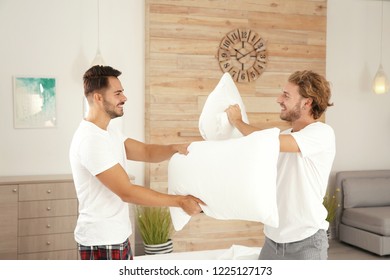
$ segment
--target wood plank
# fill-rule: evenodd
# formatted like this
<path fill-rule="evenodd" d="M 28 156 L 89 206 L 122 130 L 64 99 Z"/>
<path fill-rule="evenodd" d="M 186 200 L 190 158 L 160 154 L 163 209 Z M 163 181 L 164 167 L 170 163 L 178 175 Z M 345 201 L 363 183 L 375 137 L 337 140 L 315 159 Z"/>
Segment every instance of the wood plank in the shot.
<path fill-rule="evenodd" d="M 171 68 L 179 67 L 179 69 L 187 69 L 189 63 L 185 63 L 191 61 L 199 64 L 204 68 L 209 69 L 207 61 L 203 61 L 196 55 L 205 55 L 207 60 L 215 59 L 220 41 L 216 41 L 193 39 L 187 39 L 187 40 L 171 38 L 155 38 L 151 44 L 151 52 L 160 53 L 185 54 L 189 56 L 185 57 L 177 56 L 176 60 L 169 63 L 165 61 L 164 65 L 159 64 L 156 62 L 151 61 L 153 67 L 163 66 Z M 326 55 L 326 47 L 323 45 L 312 45 L 302 44 L 298 45 L 290 44 L 280 44 L 267 41 L 267 45 L 268 55 L 272 57 L 303 57 L 307 59 L 325 59 Z M 183 58 L 180 61 L 179 58 Z"/>
<path fill-rule="evenodd" d="M 326 46 L 308 45 L 298 45 L 278 44 L 268 43 L 268 55 L 272 57 L 303 57 L 306 59 L 324 59 L 325 61 L 326 55 Z"/>
<path fill-rule="evenodd" d="M 190 9 L 185 13 L 179 13 L 177 14 L 173 12 L 169 13 L 161 13 L 157 12 L 150 15 L 154 18 L 150 22 L 151 24 L 160 23 L 171 23 L 182 24 L 187 26 L 196 25 L 201 29 L 202 25 L 208 28 L 213 25 L 215 28 L 222 27 L 226 26 L 227 24 L 233 26 L 244 26 L 248 25 L 248 12 L 242 10 L 229 13 L 225 10 L 207 9 L 203 9 L 204 13 L 202 14 L 196 13 L 201 9 Z M 161 7 L 168 8 L 168 6 L 158 6 Z"/>
<path fill-rule="evenodd" d="M 163 77 L 172 78 L 180 77 L 187 78 L 197 77 L 204 78 L 211 78 L 218 79 L 221 77 L 221 73 L 219 69 L 218 70 L 216 65 L 214 69 L 208 70 L 207 68 L 206 70 L 194 69 L 190 68 L 183 71 L 183 69 L 177 69 L 169 71 L 162 71 L 158 69 L 154 68 L 151 67 L 149 71 L 150 75 L 149 77 L 151 78 L 165 76 Z"/>
<path fill-rule="evenodd" d="M 156 22 L 150 24 L 153 28 L 150 33 L 150 37 L 155 37 L 183 39 L 185 40 L 190 39 L 211 40 L 220 42 L 224 35 L 235 29 L 232 25 L 228 24 L 222 27 L 208 29 L 207 32 L 200 26 L 194 24 L 190 25 L 181 23 L 176 23 Z M 323 32 L 313 31 L 286 30 L 284 29 L 267 29 L 260 26 L 257 28 L 252 28 L 261 36 L 270 42 L 286 44 L 294 44 L 298 45 L 302 44 L 315 45 L 326 45 L 326 37 Z M 251 24 L 242 24 L 237 26 L 251 26 Z"/>
<path fill-rule="evenodd" d="M 150 44 L 150 52 L 170 53 L 181 54 L 202 55 L 206 55 L 211 54 L 210 50 L 216 50 L 219 44 L 219 41 L 200 40 L 196 39 L 189 39 L 185 40 L 181 39 L 165 38 L 154 37 Z"/>
<path fill-rule="evenodd" d="M 197 112 L 196 113 L 184 114 L 175 114 L 177 113 L 169 114 L 161 114 L 155 113 L 147 120 L 150 121 L 152 124 L 152 122 L 157 121 L 176 121 L 179 119 L 182 121 L 198 121 L 199 119 L 200 114 Z M 151 126 L 153 124 L 149 125 Z"/>
<path fill-rule="evenodd" d="M 252 27 L 259 29 L 268 29 L 275 30 L 279 29 L 286 30 L 315 31 L 326 32 L 326 16 L 311 15 L 289 14 L 279 14 L 276 17 L 274 13 L 259 12 L 250 12 L 250 16 L 251 20 L 250 23 Z"/>
<path fill-rule="evenodd" d="M 326 62 L 326 58 L 310 58 L 312 59 L 306 58 L 297 59 L 296 57 L 286 57 L 276 56 L 270 58 L 268 62 L 267 68 L 267 72 L 263 74 L 263 76 L 267 73 L 286 73 L 290 74 L 298 70 L 302 70 L 304 69 L 308 70 L 312 70 L 320 74 L 325 75 L 324 63 Z M 280 81 L 287 81 L 288 76 L 286 76 Z"/>
<path fill-rule="evenodd" d="M 245 111 L 248 113 L 276 113 L 280 112 L 280 107 L 278 103 L 276 101 L 276 97 L 252 97 L 242 96 L 242 99 L 245 107 Z M 198 96 L 198 108 L 199 112 L 201 112 L 203 108 L 207 98 L 207 96 Z"/>
<path fill-rule="evenodd" d="M 161 76 L 159 77 L 155 77 L 150 85 L 151 95 L 155 98 L 160 98 L 160 95 L 173 95 L 174 97 L 170 96 L 169 98 L 186 98 L 185 102 L 196 102 L 196 94 L 207 94 L 212 91 L 217 84 L 220 79 L 210 79 L 203 77 L 190 77 L 186 78 L 180 77 L 171 77 Z M 170 100 L 164 100 L 164 102 L 170 102 Z M 222 70 L 219 76 L 222 76 Z"/>
<path fill-rule="evenodd" d="M 180 119 L 180 115 L 179 118 L 177 120 L 167 121 L 156 121 L 151 124 L 151 128 L 155 128 L 157 129 L 161 127 L 167 128 L 170 129 L 176 129 L 180 130 L 184 128 L 194 127 L 198 127 L 199 120 L 189 121 L 183 121 Z"/>
<path fill-rule="evenodd" d="M 200 137 L 192 136 L 191 135 L 196 135 L 195 133 L 190 135 L 190 136 L 185 136 L 181 137 L 180 138 L 179 133 L 182 133 L 182 131 L 178 132 L 177 131 L 176 135 L 168 134 L 150 135 L 150 143 L 181 143 L 186 142 L 201 141 L 202 139 L 200 135 L 198 136 Z M 149 173 L 149 176 L 153 175 Z M 193 130 L 188 130 L 191 131 Z"/>
<path fill-rule="evenodd" d="M 169 54 L 153 54 L 153 60 L 150 60 L 151 65 L 150 73 L 155 81 L 151 86 L 151 90 L 154 90 L 153 94 L 164 93 L 163 88 L 180 88 L 177 93 L 185 92 L 188 89 L 201 93 L 208 92 L 216 86 L 223 73 L 220 69 L 218 62 L 214 55 L 206 56 L 198 56 L 198 58 L 190 55 L 177 57 L 179 55 Z M 270 56 L 266 70 L 255 83 L 239 84 L 240 85 L 249 87 L 260 86 L 267 81 L 265 77 L 275 77 L 278 82 L 285 82 L 290 74 L 296 70 L 309 69 L 324 75 L 325 71 L 324 64 L 326 61 L 326 57 L 313 57 L 324 55 L 319 53 L 311 57 L 307 56 L 300 59 L 295 58 L 293 53 L 305 53 L 305 48 L 295 49 L 290 49 L 282 50 L 283 46 L 278 46 L 281 50 L 274 50 L 280 54 L 284 52 L 285 56 Z M 265 87 L 275 87 L 279 83 L 271 83 Z M 177 60 L 174 65 L 171 60 Z M 161 81 L 166 79 L 166 83 Z"/>
<path fill-rule="evenodd" d="M 199 14 L 209 10 L 214 10 L 218 13 L 219 9 L 222 15 L 227 12 L 244 10 L 251 11 L 285 14 L 294 14 L 309 15 L 326 16 L 327 1 L 325 0 L 314 1 L 298 0 L 291 1 L 279 0 L 264 0 L 260 1 L 246 0 L 239 0 L 241 1 L 233 0 L 214 1 L 204 0 L 178 0 L 174 1 L 168 0 L 156 0 L 151 7 L 155 6 L 155 8 L 151 8 L 151 12 L 161 11 L 163 13 L 181 13 L 190 12 Z M 163 5 L 167 5 L 167 7 L 163 9 Z M 218 16 L 218 14 L 213 15 Z"/>

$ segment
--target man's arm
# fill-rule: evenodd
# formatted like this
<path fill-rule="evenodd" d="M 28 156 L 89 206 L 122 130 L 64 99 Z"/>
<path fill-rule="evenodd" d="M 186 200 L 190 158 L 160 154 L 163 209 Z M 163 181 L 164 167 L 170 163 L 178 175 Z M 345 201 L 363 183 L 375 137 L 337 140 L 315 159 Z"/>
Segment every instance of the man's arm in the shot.
<path fill-rule="evenodd" d="M 146 144 L 133 139 L 129 138 L 125 140 L 125 144 L 126 156 L 128 160 L 140 161 L 149 162 L 159 162 L 170 159 L 175 153 L 188 154 L 187 148 L 189 144 L 174 144 L 168 145 Z"/>
<path fill-rule="evenodd" d="M 199 199 L 190 195 L 186 196 L 164 194 L 145 187 L 132 184 L 127 174 L 120 164 L 117 164 L 96 176 L 103 184 L 120 197 L 123 201 L 139 205 L 150 206 L 158 206 L 181 207 L 188 215 L 194 215 L 200 213 L 202 210 L 198 204 L 205 204 Z"/>
<path fill-rule="evenodd" d="M 242 121 L 242 116 L 240 108 L 238 105 L 231 105 L 226 111 L 230 123 L 234 126 L 245 136 L 250 134 L 256 131 L 262 130 L 246 123 Z M 279 135 L 280 147 L 280 152 L 300 152 L 299 146 L 293 136 L 288 134 L 284 135 Z"/>
<path fill-rule="evenodd" d="M 294 137 L 290 134 L 281 134 L 279 135 L 280 147 L 280 152 L 286 152 L 295 153 L 300 152 L 300 149 Z"/>

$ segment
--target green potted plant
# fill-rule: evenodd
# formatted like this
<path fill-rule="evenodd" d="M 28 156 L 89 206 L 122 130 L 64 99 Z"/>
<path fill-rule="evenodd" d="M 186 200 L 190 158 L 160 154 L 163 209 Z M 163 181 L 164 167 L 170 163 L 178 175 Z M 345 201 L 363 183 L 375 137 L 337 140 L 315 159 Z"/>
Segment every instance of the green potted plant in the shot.
<path fill-rule="evenodd" d="M 332 238 L 333 234 L 331 227 L 332 228 L 334 229 L 335 227 L 333 223 L 337 215 L 338 209 L 340 206 L 339 199 L 339 195 L 340 189 L 338 188 L 331 192 L 329 188 L 324 197 L 323 204 L 326 209 L 327 209 L 328 213 L 326 219 L 329 223 L 329 228 L 327 232 L 329 238 Z"/>
<path fill-rule="evenodd" d="M 329 189 L 324 197 L 323 204 L 327 210 L 328 212 L 328 214 L 326 220 L 330 223 L 332 223 L 336 217 L 338 208 L 340 207 L 338 196 L 338 194 L 340 191 L 340 190 L 338 187 L 334 192 L 330 192 Z"/>
<path fill-rule="evenodd" d="M 136 206 L 137 218 L 137 225 L 144 244 L 145 254 L 149 255 L 154 254 L 171 253 L 173 250 L 173 243 L 171 239 L 171 235 L 173 231 L 172 221 L 171 218 L 169 208 L 165 207 L 156 207 Z"/>

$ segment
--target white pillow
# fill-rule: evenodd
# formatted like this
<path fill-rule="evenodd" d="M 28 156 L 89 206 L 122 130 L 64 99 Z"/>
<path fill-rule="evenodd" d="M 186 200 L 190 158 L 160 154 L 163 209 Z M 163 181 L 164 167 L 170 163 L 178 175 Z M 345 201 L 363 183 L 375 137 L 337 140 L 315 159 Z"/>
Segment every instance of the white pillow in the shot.
<path fill-rule="evenodd" d="M 199 119 L 199 131 L 204 140 L 223 140 L 233 138 L 241 137 L 243 136 L 240 131 L 229 123 L 225 110 L 231 105 L 238 104 L 240 107 L 242 115 L 242 120 L 248 124 L 248 120 L 244 105 L 238 90 L 230 74 L 225 72 L 215 89 L 211 92 L 207 98 Z"/>
<path fill-rule="evenodd" d="M 279 135 L 280 131 L 277 127 L 256 132 L 244 137 L 226 140 L 192 142 L 188 148 L 188 155 L 175 154 L 171 159 L 168 166 L 168 190 L 169 194 L 193 195 L 204 201 L 207 206 L 202 206 L 204 213 L 213 218 L 224 220 L 236 219 L 261 222 L 270 226 L 277 227 L 279 222 L 278 211 L 276 201 L 276 187 L 277 163 L 279 152 Z M 175 230 L 179 231 L 188 223 L 191 217 L 178 207 L 171 207 L 170 212 Z"/>

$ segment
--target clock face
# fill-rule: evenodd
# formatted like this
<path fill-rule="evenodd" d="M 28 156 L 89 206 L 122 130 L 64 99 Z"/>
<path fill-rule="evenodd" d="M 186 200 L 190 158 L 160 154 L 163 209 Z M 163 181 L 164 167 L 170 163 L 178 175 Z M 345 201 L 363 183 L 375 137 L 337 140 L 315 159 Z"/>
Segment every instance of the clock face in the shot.
<path fill-rule="evenodd" d="M 218 51 L 218 58 L 221 70 L 224 72 L 229 72 L 234 80 L 238 82 L 250 82 L 255 80 L 264 72 L 267 62 L 267 53 L 265 40 L 252 30 L 248 29 L 237 29 L 228 33 L 221 41 Z"/>

